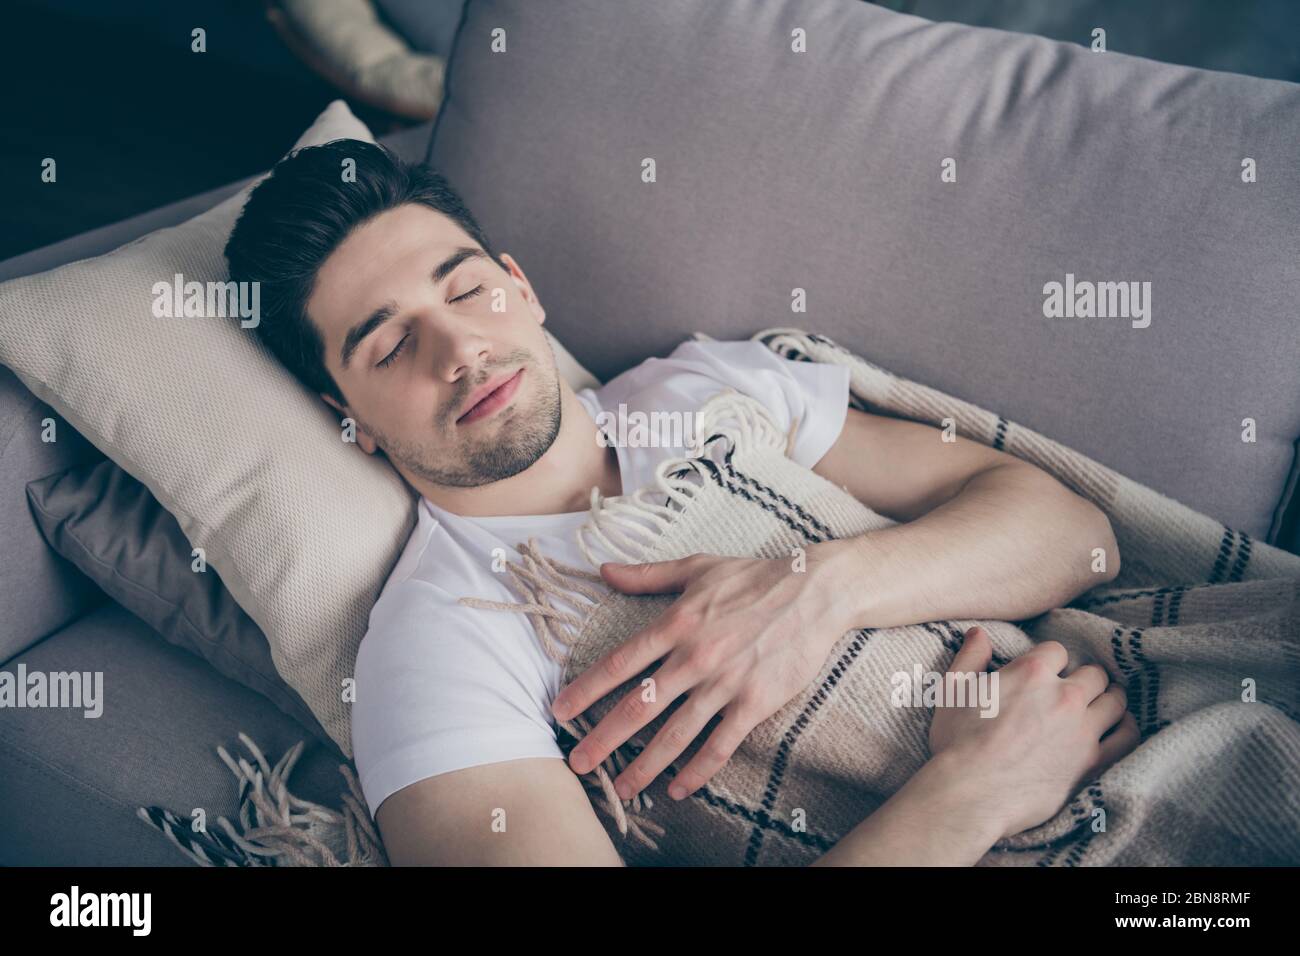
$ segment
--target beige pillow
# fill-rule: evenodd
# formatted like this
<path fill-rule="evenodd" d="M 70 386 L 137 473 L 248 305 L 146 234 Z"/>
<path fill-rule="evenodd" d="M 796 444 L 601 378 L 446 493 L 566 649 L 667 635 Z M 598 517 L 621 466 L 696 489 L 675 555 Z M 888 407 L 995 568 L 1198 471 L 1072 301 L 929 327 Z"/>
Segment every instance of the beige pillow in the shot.
<path fill-rule="evenodd" d="M 155 318 L 153 287 L 180 274 L 187 283 L 227 280 L 223 248 L 251 187 L 179 226 L 161 229 L 105 255 L 0 284 L 0 361 L 118 465 L 150 489 L 267 636 L 278 672 L 297 690 L 344 753 L 351 756 L 350 715 L 343 694 L 370 611 L 415 522 L 415 494 L 391 465 L 342 441 L 337 414 L 280 365 L 255 334 L 232 318 Z M 341 100 L 324 111 L 294 148 L 342 138 L 374 139 Z M 595 382 L 552 337 L 562 373 L 576 389 Z"/>

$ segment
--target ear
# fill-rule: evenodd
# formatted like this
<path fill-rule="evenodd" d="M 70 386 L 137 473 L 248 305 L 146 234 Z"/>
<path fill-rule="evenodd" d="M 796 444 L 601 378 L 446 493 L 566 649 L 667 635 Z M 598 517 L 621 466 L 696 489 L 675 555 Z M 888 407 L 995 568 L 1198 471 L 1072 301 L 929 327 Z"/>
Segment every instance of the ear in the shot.
<path fill-rule="evenodd" d="M 518 263 L 508 253 L 501 253 L 500 257 L 506 264 L 510 275 L 520 290 L 539 324 L 543 324 L 547 315 L 545 311 Z"/>
<path fill-rule="evenodd" d="M 374 439 L 355 417 L 351 415 L 348 409 L 331 396 L 324 393 L 319 393 L 321 398 L 339 413 L 341 417 L 351 419 L 357 445 L 368 455 L 373 455 L 378 447 Z"/>

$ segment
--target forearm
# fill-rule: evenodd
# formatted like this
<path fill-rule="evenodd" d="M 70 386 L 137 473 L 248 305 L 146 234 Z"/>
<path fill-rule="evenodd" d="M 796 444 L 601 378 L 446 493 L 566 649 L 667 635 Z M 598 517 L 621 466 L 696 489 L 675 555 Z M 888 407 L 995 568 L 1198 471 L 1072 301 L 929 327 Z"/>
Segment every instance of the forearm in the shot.
<path fill-rule="evenodd" d="M 808 557 L 826 561 L 832 592 L 851 599 L 853 627 L 886 627 L 953 618 L 1021 620 L 1063 605 L 1087 589 L 1114 578 L 1119 566 L 1119 555 L 1108 520 L 1101 511 L 1041 471 L 1025 466 L 1003 466 L 975 475 L 956 496 L 913 521 L 857 537 L 817 545 Z M 1096 548 L 1105 550 L 1105 572 L 1094 570 Z"/>
<path fill-rule="evenodd" d="M 823 866 L 967 866 L 975 864 L 1002 835 L 1000 809 L 976 798 L 962 783 L 962 769 L 953 765 L 949 757 L 942 755 L 932 759 L 884 804 L 841 839 L 835 846 L 812 864 Z"/>

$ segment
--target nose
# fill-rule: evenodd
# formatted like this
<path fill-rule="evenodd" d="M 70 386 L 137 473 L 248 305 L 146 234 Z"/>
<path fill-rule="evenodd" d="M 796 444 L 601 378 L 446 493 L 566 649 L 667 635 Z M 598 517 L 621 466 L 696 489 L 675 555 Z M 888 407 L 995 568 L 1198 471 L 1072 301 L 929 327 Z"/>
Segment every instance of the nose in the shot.
<path fill-rule="evenodd" d="M 491 343 L 463 320 L 453 325 L 433 319 L 433 358 L 435 375 L 448 382 L 454 383 L 463 378 L 472 377 L 478 369 L 484 366 L 491 359 Z"/>

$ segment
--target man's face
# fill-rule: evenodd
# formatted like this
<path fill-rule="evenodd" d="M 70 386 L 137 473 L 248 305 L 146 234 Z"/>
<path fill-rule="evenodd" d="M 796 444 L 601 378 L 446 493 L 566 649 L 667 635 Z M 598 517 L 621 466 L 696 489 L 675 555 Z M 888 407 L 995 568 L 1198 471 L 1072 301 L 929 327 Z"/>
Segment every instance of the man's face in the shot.
<path fill-rule="evenodd" d="M 357 443 L 370 454 L 379 446 L 398 469 L 441 486 L 474 487 L 507 478 L 527 469 L 551 446 L 560 429 L 561 393 L 554 357 L 541 327 L 546 315 L 513 258 L 502 254 L 510 270 L 503 270 L 449 218 L 423 205 L 407 204 L 381 214 L 352 232 L 322 265 L 306 310 L 325 342 L 325 363 L 348 403 L 342 407 L 327 395 L 324 399 L 357 422 Z"/>

